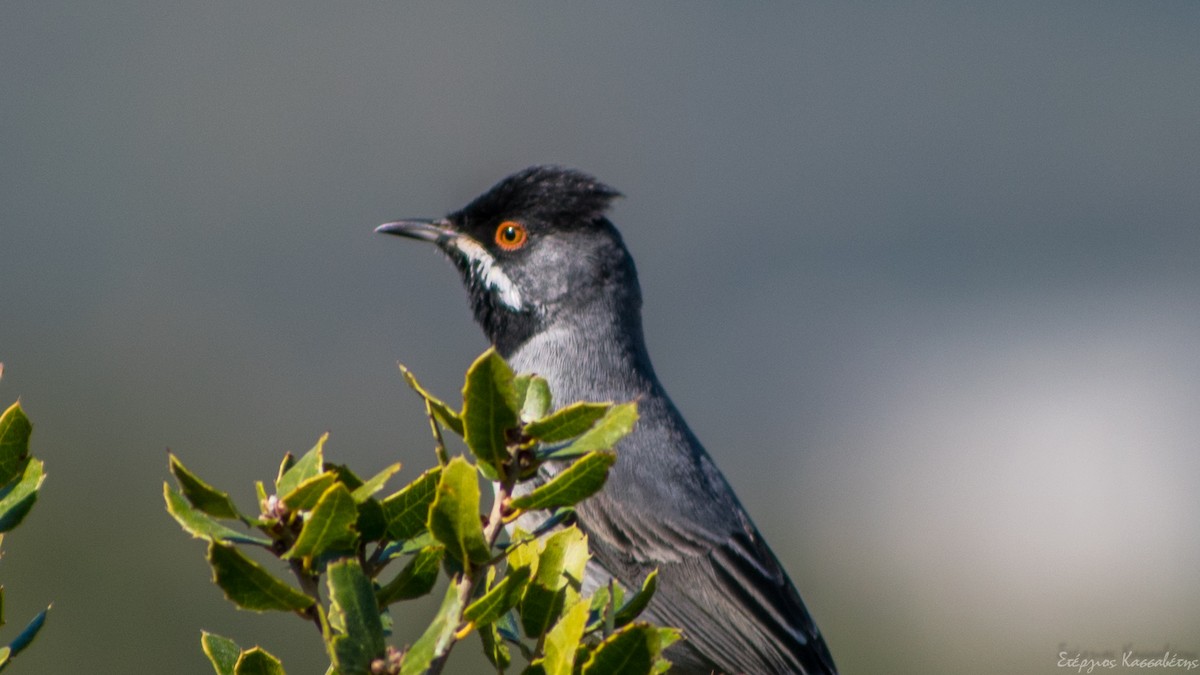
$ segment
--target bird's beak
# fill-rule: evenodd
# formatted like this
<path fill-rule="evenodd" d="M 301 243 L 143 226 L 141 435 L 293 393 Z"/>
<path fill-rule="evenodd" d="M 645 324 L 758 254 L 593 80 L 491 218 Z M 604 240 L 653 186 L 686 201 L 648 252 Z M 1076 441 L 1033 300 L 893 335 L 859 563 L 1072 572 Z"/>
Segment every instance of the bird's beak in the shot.
<path fill-rule="evenodd" d="M 407 219 L 398 221 L 386 223 L 377 227 L 374 232 L 407 237 L 439 244 L 457 236 L 458 233 L 451 229 L 449 222 L 444 219 L 431 220 L 417 219 Z"/>

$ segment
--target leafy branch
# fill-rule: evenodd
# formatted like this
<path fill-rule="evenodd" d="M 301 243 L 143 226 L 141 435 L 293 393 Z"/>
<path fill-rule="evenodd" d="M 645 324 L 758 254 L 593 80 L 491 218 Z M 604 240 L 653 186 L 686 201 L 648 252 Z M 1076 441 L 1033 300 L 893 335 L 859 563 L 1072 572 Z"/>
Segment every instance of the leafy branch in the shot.
<path fill-rule="evenodd" d="M 6 533 L 20 525 L 34 505 L 45 477 L 43 462 L 32 457 L 29 448 L 32 425 L 18 401 L 5 410 L 0 416 L 0 543 Z M 33 618 L 17 636 L 4 646 L 0 646 L 0 671 L 4 670 L 16 656 L 30 645 L 43 627 L 50 607 L 48 607 Z M 4 626 L 3 607 L 3 587 L 0 585 L 0 626 Z M 3 364 L 0 362 L 0 377 L 3 373 Z"/>
<path fill-rule="evenodd" d="M 252 611 L 290 611 L 318 627 L 334 674 L 440 674 L 455 646 L 475 633 L 497 674 L 509 671 L 515 650 L 529 664 L 520 672 L 544 675 L 596 675 L 662 673 L 669 667 L 661 652 L 680 637 L 677 631 L 636 621 L 655 591 L 654 573 L 631 593 L 614 582 L 588 597 L 581 592 L 588 556 L 586 535 L 569 523 L 575 506 L 601 489 L 616 456 L 612 448 L 637 422 L 636 404 L 577 403 L 554 410 L 546 380 L 533 375 L 518 375 L 491 349 L 467 370 L 460 411 L 428 393 L 407 368 L 400 367 L 405 380 L 423 399 L 436 445 L 437 465 L 385 497 L 379 496 L 401 466 L 392 464 L 365 481 L 346 467 L 325 461 L 325 437 L 299 459 L 286 455 L 272 488 L 257 482 L 258 514 L 245 516 L 226 493 L 207 484 L 171 455 L 169 462 L 178 487 L 163 486 L 168 511 L 190 535 L 208 541 L 208 558 L 215 582 L 235 605 Z M 449 581 L 441 605 L 420 637 L 405 649 L 388 646 L 390 606 L 430 594 L 443 570 Z M 284 672 L 280 662 L 261 648 L 243 649 L 230 639 L 204 632 L 201 645 L 219 675 Z M 461 436 L 469 453 L 451 459 L 444 443 L 445 432 Z M 480 474 L 494 483 L 495 493 L 486 510 L 481 510 Z M 255 549 L 280 563 L 264 565 L 242 552 Z M 290 571 L 294 585 L 276 575 L 281 563 Z M 535 531 L 526 532 L 514 526 L 518 518 Z"/>

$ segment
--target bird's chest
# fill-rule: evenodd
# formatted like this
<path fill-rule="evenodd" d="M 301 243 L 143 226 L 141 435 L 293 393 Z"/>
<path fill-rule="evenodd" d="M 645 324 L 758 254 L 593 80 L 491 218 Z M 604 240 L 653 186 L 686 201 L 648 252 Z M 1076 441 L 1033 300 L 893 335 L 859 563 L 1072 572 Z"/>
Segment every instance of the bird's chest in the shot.
<path fill-rule="evenodd" d="M 575 326 L 560 326 L 549 328 L 526 341 L 507 358 L 516 372 L 540 375 L 547 380 L 556 408 L 578 401 L 603 402 L 621 402 L 637 398 L 645 393 L 646 381 L 632 360 L 623 356 L 613 340 L 602 332 Z"/>

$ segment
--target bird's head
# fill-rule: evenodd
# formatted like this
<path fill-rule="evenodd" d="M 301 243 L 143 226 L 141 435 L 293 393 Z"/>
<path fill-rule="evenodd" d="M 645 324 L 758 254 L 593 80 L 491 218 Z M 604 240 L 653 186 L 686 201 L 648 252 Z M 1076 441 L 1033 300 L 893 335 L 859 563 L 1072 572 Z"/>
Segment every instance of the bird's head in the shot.
<path fill-rule="evenodd" d="M 619 321 L 623 315 L 638 322 L 641 299 L 635 268 L 618 231 L 604 215 L 611 201 L 621 194 L 584 173 L 557 167 L 536 166 L 507 177 L 466 206 L 440 219 L 406 219 L 380 225 L 375 231 L 431 242 L 447 255 L 461 273 L 476 318 L 501 353 L 509 353 L 532 336 L 556 322 L 579 319 Z"/>

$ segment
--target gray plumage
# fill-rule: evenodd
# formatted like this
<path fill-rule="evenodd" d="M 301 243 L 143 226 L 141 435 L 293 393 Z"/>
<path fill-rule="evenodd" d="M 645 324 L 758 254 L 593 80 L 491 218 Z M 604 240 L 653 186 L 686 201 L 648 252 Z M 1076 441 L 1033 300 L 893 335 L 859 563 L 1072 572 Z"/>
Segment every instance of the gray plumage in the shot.
<path fill-rule="evenodd" d="M 557 402 L 637 400 L 640 418 L 632 433 L 617 446 L 618 457 L 603 491 L 578 507 L 578 525 L 589 537 L 588 587 L 604 583 L 609 575 L 634 588 L 654 569 L 659 569 L 659 588 L 646 614 L 654 622 L 681 628 L 686 638 L 668 651 L 675 673 L 836 673 L 830 653 L 794 587 L 723 476 L 672 403 L 656 377 L 644 344 L 641 319 L 641 293 L 634 264 L 617 230 L 603 214 L 618 192 L 579 172 L 552 167 L 534 167 L 508 177 L 467 206 L 442 219 L 396 221 L 377 230 L 435 242 L 462 273 L 474 314 L 491 341 L 516 370 L 545 376 Z"/>

